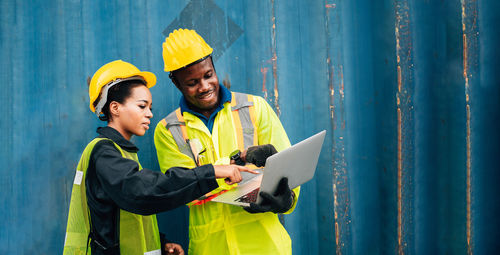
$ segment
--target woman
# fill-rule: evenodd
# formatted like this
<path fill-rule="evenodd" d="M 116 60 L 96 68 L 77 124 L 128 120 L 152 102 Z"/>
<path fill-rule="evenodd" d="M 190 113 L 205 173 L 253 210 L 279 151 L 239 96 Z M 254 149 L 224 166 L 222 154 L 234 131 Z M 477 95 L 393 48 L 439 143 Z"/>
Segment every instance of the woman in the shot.
<path fill-rule="evenodd" d="M 73 187 L 64 248 L 64 254 L 86 254 L 90 246 L 91 254 L 162 254 L 162 249 L 171 254 L 185 254 L 180 245 L 160 240 L 155 214 L 177 207 L 193 200 L 218 187 L 216 178 L 225 178 L 227 183 L 235 183 L 241 181 L 240 171 L 253 172 L 246 168 L 234 165 L 226 166 L 205 165 L 191 169 L 174 167 L 165 174 L 147 169 L 142 169 L 137 157 L 138 148 L 129 140 L 133 135 L 142 136 L 149 128 L 150 120 L 153 115 L 151 111 L 152 99 L 149 88 L 156 84 L 156 76 L 149 72 L 142 72 L 134 66 L 121 60 L 117 60 L 104 65 L 93 75 L 89 86 L 90 108 L 102 120 L 107 122 L 107 126 L 96 129 L 99 136 L 90 142 L 85 149 L 78 164 Z"/>

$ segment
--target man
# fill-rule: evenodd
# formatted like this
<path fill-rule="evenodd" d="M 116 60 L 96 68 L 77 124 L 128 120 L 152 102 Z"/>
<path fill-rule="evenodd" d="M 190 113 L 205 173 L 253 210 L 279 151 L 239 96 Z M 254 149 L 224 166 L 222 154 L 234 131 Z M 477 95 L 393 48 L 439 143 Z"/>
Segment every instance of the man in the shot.
<path fill-rule="evenodd" d="M 170 33 L 163 44 L 163 55 L 166 71 L 174 84 L 181 92 L 180 107 L 165 118 L 156 126 L 154 138 L 161 170 L 165 171 L 173 166 L 191 167 L 211 163 L 216 165 L 234 163 L 240 164 L 253 163 L 258 166 L 263 166 L 267 157 L 290 146 L 288 138 L 277 116 L 267 102 L 262 97 L 232 92 L 219 83 L 211 55 L 213 50 L 194 30 L 180 29 Z M 189 254 L 291 254 L 291 241 L 289 235 L 279 221 L 276 213 L 290 213 L 295 208 L 300 188 L 290 190 L 286 179 L 282 179 L 275 194 L 262 193 L 262 204 L 252 204 L 246 208 L 221 203 L 209 202 L 211 196 L 233 187 L 218 179 L 219 188 L 201 198 L 190 203 Z"/>

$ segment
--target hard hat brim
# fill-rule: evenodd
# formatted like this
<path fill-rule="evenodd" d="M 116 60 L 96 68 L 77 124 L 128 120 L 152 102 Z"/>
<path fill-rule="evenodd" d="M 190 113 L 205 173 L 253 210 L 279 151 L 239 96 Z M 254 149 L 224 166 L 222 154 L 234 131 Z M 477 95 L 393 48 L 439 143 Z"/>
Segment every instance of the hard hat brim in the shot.
<path fill-rule="evenodd" d="M 144 71 L 137 73 L 128 77 L 135 76 L 140 76 L 144 78 L 147 87 L 150 88 L 156 85 L 157 79 L 155 75 L 153 73 L 145 71 Z"/>

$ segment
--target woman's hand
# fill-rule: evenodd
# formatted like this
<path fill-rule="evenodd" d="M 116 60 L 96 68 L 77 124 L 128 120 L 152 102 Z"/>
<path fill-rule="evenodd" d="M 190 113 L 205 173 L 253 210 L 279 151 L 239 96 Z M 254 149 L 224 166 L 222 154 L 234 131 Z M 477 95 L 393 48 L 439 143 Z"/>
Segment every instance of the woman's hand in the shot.
<path fill-rule="evenodd" d="M 235 165 L 214 165 L 215 177 L 218 178 L 225 178 L 225 182 L 230 185 L 232 184 L 241 182 L 242 178 L 240 172 L 247 172 L 255 174 L 258 174 L 258 172 L 252 170 L 246 167 Z"/>
<path fill-rule="evenodd" d="M 174 243 L 166 243 L 164 248 L 166 253 L 166 254 L 179 255 L 183 255 L 185 254 L 183 249 L 181 245 Z"/>

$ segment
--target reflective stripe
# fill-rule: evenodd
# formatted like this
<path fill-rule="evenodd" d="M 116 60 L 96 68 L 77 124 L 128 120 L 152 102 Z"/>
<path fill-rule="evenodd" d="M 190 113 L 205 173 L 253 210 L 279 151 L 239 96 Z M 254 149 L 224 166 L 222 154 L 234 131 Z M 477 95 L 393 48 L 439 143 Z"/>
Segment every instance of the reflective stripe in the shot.
<path fill-rule="evenodd" d="M 195 159 L 194 155 L 186 141 L 187 137 L 187 131 L 185 125 L 184 119 L 180 113 L 180 107 L 177 110 L 169 114 L 166 118 L 161 121 L 165 126 L 171 132 L 174 139 L 181 153 L 182 153 L 193 159 Z M 180 115 L 181 119 L 178 119 Z"/>
<path fill-rule="evenodd" d="M 245 150 L 244 149 L 244 142 L 242 132 L 238 132 L 241 130 L 243 130 L 241 123 L 241 121 L 239 115 L 239 111 L 235 111 L 237 110 L 233 111 L 232 112 L 234 125 L 236 130 L 235 134 L 237 139 L 238 149 L 241 151 Z"/>
<path fill-rule="evenodd" d="M 75 175 L 74 182 L 75 185 L 80 185 L 82 181 L 83 177 L 83 171 L 81 171 L 77 170 Z"/>
<path fill-rule="evenodd" d="M 241 152 L 249 147 L 257 144 L 257 137 L 255 125 L 255 117 L 254 108 L 253 97 L 250 95 L 234 92 L 233 95 L 231 105 L 233 113 L 233 117 L 235 125 L 237 132 L 238 147 Z"/>
<path fill-rule="evenodd" d="M 87 233 L 67 232 L 66 231 L 65 245 L 64 243 L 65 246 L 78 247 L 84 247 L 84 249 L 87 245 L 88 235 Z"/>
<path fill-rule="evenodd" d="M 161 255 L 161 249 L 156 250 L 143 253 L 145 254 L 143 255 Z"/>

